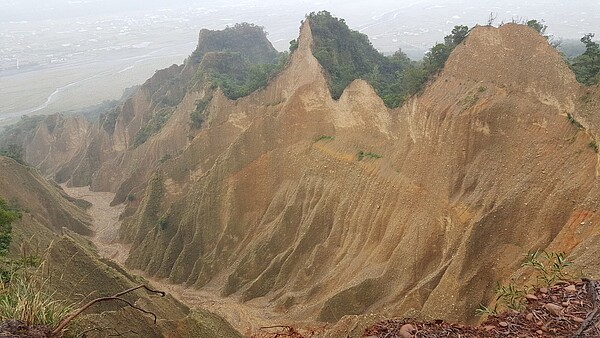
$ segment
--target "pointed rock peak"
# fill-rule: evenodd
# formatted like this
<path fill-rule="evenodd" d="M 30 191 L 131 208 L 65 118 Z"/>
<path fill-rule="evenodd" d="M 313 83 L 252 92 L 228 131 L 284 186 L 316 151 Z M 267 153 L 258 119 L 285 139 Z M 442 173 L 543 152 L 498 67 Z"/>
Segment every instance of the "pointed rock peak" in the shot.
<path fill-rule="evenodd" d="M 447 60 L 444 70 L 444 75 L 475 81 L 489 81 L 501 86 L 516 88 L 529 92 L 533 91 L 553 94 L 573 92 L 578 86 L 575 77 L 558 52 L 548 44 L 548 40 L 534 30 L 524 25 L 516 24 L 506 24 L 499 27 L 479 26 L 473 29 L 463 43 L 458 46 Z"/>
<path fill-rule="evenodd" d="M 310 54 L 312 51 L 313 39 L 311 30 L 310 26 L 308 19 L 303 21 L 301 26 L 300 28 L 300 32 L 298 40 L 298 49 L 304 51 L 304 52 L 308 51 Z"/>

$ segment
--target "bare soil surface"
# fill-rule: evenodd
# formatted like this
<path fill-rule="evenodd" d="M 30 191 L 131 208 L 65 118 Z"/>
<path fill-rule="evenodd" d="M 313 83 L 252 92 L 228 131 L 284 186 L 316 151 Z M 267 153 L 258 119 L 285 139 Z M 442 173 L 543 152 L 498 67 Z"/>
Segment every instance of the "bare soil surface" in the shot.
<path fill-rule="evenodd" d="M 157 288 L 170 294 L 191 308 L 201 308 L 216 313 L 224 318 L 243 334 L 249 335 L 262 327 L 276 325 L 276 314 L 266 309 L 241 303 L 234 297 L 225 298 L 218 296 L 218 290 L 207 288 L 201 290 L 173 284 L 163 279 L 159 279 L 147 276 L 142 271 L 127 269 L 133 273 L 141 275 L 148 280 Z M 88 201 L 93 205 L 87 211 L 93 219 L 92 230 L 96 233 L 90 238 L 97 247 L 101 256 L 110 259 L 124 267 L 129 251 L 129 246 L 118 241 L 118 233 L 121 222 L 118 217 L 124 209 L 124 205 L 109 206 L 115 194 L 108 192 L 98 192 L 90 191 L 88 187 L 68 187 L 63 185 L 62 187 L 70 196 Z"/>

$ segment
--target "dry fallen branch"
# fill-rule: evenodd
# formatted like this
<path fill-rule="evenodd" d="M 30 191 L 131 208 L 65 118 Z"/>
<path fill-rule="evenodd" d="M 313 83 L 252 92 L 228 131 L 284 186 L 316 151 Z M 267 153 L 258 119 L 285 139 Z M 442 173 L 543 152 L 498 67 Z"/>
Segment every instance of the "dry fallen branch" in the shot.
<path fill-rule="evenodd" d="M 600 305 L 598 301 L 598 296 L 599 281 L 594 281 L 583 277 L 583 281 L 586 283 L 586 287 L 588 291 L 588 294 L 591 299 L 593 306 L 593 311 L 589 313 L 586 319 L 582 324 L 579 330 L 574 334 L 573 338 L 577 338 L 584 337 L 584 334 L 593 327 L 600 322 Z"/>
<path fill-rule="evenodd" d="M 78 316 L 84 311 L 93 305 L 97 303 L 108 301 L 116 301 L 125 303 L 128 306 L 137 310 L 144 313 L 152 315 L 154 319 L 155 324 L 157 320 L 157 316 L 153 312 L 147 311 L 143 309 L 120 297 L 126 294 L 142 288 L 143 288 L 152 293 L 159 294 L 163 297 L 167 294 L 163 291 L 159 291 L 151 289 L 145 285 L 141 284 L 143 285 L 136 286 L 116 294 L 112 296 L 104 297 L 100 297 L 92 300 L 87 303 L 81 307 L 75 310 L 68 315 L 62 320 L 59 323 L 52 331 L 49 337 L 59 337 L 62 332 L 70 322 Z"/>

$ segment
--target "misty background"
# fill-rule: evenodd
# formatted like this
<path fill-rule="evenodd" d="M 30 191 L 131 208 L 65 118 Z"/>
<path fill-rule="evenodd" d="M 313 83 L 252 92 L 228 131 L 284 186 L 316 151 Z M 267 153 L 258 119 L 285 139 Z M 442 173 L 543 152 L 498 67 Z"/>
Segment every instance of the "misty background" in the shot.
<path fill-rule="evenodd" d="M 375 47 L 385 53 L 393 53 L 400 48 L 413 59 L 420 59 L 427 50 L 451 31 L 455 25 L 487 25 L 491 13 L 495 17 L 494 24 L 531 19 L 543 20 L 548 27 L 547 32 L 555 40 L 577 40 L 587 33 L 600 33 L 600 2 L 585 0 L 559 1 L 419 0 L 403 1 L 323 0 L 277 1 L 273 0 L 217 1 L 179 0 L 174 1 L 140 0 L 0 0 L 0 122 L 1 126 L 24 114 L 43 114 L 77 110 L 103 101 L 120 97 L 125 88 L 142 83 L 158 69 L 181 63 L 195 48 L 200 28 L 221 29 L 239 22 L 249 22 L 265 27 L 274 46 L 281 51 L 288 49 L 289 41 L 297 37 L 300 24 L 306 14 L 313 11 L 328 10 L 334 15 L 345 19 L 350 27 L 368 35 Z"/>

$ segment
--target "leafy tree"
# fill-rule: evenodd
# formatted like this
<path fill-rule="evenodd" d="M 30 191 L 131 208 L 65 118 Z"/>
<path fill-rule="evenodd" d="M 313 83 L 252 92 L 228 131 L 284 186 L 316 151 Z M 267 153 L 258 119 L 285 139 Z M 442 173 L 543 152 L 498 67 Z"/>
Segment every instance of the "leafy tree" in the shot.
<path fill-rule="evenodd" d="M 586 49 L 583 54 L 575 58 L 571 64 L 571 67 L 575 74 L 578 81 L 585 85 L 590 85 L 597 84 L 600 79 L 600 47 L 598 43 L 593 41 L 594 33 L 588 33 L 582 37 L 580 41 L 584 44 Z"/>
<path fill-rule="evenodd" d="M 289 52 L 291 53 L 297 49 L 298 47 L 298 41 L 295 39 L 294 39 L 289 42 L 290 46 L 289 47 Z"/>
<path fill-rule="evenodd" d="M 13 159 L 19 163 L 21 164 L 25 164 L 23 157 L 23 152 L 22 147 L 19 146 L 15 144 L 10 144 L 0 149 L 0 156 L 5 156 Z"/>
<path fill-rule="evenodd" d="M 547 28 L 547 26 L 541 21 L 536 20 L 532 19 L 534 20 L 528 20 L 526 23 L 526 25 L 535 30 L 539 33 L 539 34 L 544 35 Z"/>
<path fill-rule="evenodd" d="M 445 37 L 444 40 L 445 45 L 450 46 L 453 48 L 460 44 L 467 36 L 469 32 L 469 27 L 464 25 L 456 25 L 451 32 L 451 34 Z"/>

